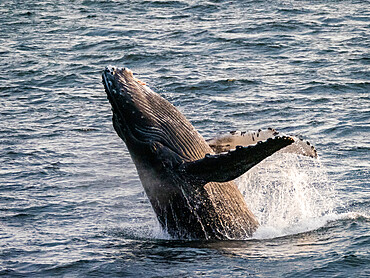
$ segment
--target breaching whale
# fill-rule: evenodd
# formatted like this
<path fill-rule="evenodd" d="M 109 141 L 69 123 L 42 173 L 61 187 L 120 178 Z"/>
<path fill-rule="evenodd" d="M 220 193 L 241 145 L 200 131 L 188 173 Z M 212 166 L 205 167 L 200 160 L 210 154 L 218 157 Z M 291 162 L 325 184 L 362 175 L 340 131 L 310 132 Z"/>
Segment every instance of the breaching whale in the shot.
<path fill-rule="evenodd" d="M 207 141 L 199 134 L 188 120 L 170 103 L 152 90 L 143 82 L 134 77 L 132 71 L 126 68 L 107 67 L 103 72 L 102 77 L 107 97 L 112 107 L 114 128 L 119 136 L 126 144 L 136 168 L 145 191 L 163 229 L 174 238 L 183 239 L 233 239 L 238 240 L 250 237 L 257 228 L 259 223 L 249 208 L 233 180 L 266 158 L 279 151 L 292 152 L 314 157 L 317 151 L 308 143 L 291 136 L 281 136 L 273 129 L 260 130 L 255 132 L 242 132 L 236 131 L 221 135 Z"/>

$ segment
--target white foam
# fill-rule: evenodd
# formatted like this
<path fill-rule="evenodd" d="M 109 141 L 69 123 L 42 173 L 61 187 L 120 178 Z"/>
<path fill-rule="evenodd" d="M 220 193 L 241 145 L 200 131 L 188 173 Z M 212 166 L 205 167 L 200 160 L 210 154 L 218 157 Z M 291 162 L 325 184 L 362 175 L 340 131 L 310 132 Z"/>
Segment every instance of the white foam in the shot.
<path fill-rule="evenodd" d="M 156 220 L 154 225 L 151 228 L 150 233 L 150 237 L 153 238 L 163 240 L 169 240 L 173 239 L 161 226 L 159 222 Z"/>
<path fill-rule="evenodd" d="M 252 169 L 237 180 L 239 188 L 243 194 L 248 205 L 255 214 L 261 225 L 252 238 L 261 239 L 279 237 L 314 230 L 326 225 L 329 221 L 333 221 L 339 216 L 334 212 L 339 203 L 335 196 L 334 187 L 330 182 L 319 160 L 312 159 L 300 156 L 289 154 L 275 154 Z"/>

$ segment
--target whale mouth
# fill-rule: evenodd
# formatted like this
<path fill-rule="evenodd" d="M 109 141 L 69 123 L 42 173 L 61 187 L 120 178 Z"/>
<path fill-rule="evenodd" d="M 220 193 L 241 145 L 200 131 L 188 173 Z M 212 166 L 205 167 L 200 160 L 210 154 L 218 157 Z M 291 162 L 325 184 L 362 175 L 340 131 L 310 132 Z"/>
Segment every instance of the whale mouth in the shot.
<path fill-rule="evenodd" d="M 102 74 L 102 82 L 104 86 L 106 94 L 107 94 L 107 99 L 109 100 L 113 114 L 117 116 L 119 118 L 124 118 L 122 114 L 121 115 L 121 110 L 119 106 L 118 95 L 119 94 L 117 91 L 118 87 L 116 82 L 115 75 L 116 69 L 113 67 L 106 67 Z"/>
<path fill-rule="evenodd" d="M 107 93 L 107 94 L 111 92 L 113 84 L 115 68 L 107 66 L 104 70 L 102 74 L 103 82 L 103 84 Z"/>
<path fill-rule="evenodd" d="M 108 99 L 112 105 L 112 107 L 114 110 L 115 106 L 114 108 L 113 106 L 117 104 L 118 100 L 118 98 L 124 97 L 124 96 L 117 81 L 117 74 L 119 71 L 123 71 L 124 69 L 121 70 L 111 66 L 107 66 L 103 72 L 102 75 L 103 83 Z"/>
<path fill-rule="evenodd" d="M 133 77 L 131 70 L 124 68 L 118 68 L 111 66 L 107 66 L 102 73 L 102 82 L 104 86 L 107 97 L 111 105 L 111 109 L 113 113 L 113 124 L 116 131 L 121 138 L 127 143 L 127 141 L 133 141 L 137 143 L 145 143 L 140 136 L 135 136 L 136 127 L 139 123 L 138 119 L 127 117 L 134 115 L 137 111 L 133 102 L 127 83 L 131 81 L 129 77 Z"/>

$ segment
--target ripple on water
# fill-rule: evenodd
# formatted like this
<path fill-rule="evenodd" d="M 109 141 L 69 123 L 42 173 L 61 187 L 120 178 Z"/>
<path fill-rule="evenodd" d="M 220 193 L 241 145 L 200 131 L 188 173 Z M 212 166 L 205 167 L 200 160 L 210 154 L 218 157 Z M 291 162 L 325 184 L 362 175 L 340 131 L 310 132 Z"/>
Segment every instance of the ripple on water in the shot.
<path fill-rule="evenodd" d="M 6 276 L 202 276 L 299 276 L 368 276 L 368 214 L 369 146 L 368 133 L 370 100 L 369 95 L 368 54 L 369 36 L 367 3 L 359 1 L 340 1 L 335 3 L 303 1 L 298 5 L 285 1 L 212 1 L 205 3 L 186 1 L 50 1 L 1 1 L 0 6 L 1 31 L 0 36 L 0 91 L 1 95 L 0 108 L 0 274 Z M 318 163 L 291 157 L 271 159 L 240 179 L 239 187 L 262 224 L 254 238 L 245 241 L 205 242 L 187 242 L 171 239 L 160 229 L 127 150 L 112 128 L 110 107 L 101 84 L 101 72 L 108 64 L 131 67 L 137 76 L 179 108 L 206 138 L 233 130 L 255 130 L 272 126 L 282 132 L 302 135 L 317 147 L 320 158 Z"/>

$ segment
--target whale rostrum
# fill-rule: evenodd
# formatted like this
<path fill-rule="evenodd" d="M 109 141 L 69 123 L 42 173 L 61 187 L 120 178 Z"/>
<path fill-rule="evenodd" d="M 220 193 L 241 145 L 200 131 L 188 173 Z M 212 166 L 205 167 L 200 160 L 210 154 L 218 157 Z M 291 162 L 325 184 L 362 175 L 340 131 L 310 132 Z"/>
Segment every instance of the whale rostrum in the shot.
<path fill-rule="evenodd" d="M 192 125 L 173 105 L 149 88 L 145 83 L 134 77 L 132 71 L 126 68 L 107 67 L 102 74 L 103 82 L 108 99 L 112 107 L 114 128 L 121 139 L 125 142 L 137 170 L 144 189 L 162 227 L 172 237 L 182 239 L 233 239 L 238 240 L 250 237 L 258 227 L 259 223 L 249 208 L 233 180 L 243 174 L 266 158 L 277 152 L 295 153 L 312 157 L 317 157 L 316 150 L 308 143 L 292 136 L 281 135 L 273 129 L 260 130 L 255 132 L 246 132 L 234 131 L 206 141 L 195 129 Z"/>

